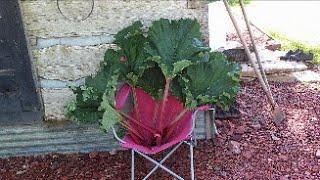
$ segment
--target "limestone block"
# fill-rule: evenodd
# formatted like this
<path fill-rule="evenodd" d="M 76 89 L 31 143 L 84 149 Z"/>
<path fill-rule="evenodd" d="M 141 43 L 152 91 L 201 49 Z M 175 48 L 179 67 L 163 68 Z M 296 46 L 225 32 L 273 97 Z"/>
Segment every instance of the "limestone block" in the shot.
<path fill-rule="evenodd" d="M 307 69 L 308 68 L 305 64 L 301 62 L 280 60 L 280 56 L 282 56 L 286 53 L 281 51 L 259 50 L 261 59 L 261 62 L 264 69 L 267 74 L 278 74 L 291 72 L 302 71 Z M 242 76 L 249 77 L 254 77 L 256 76 L 254 71 L 250 63 L 248 64 L 241 64 L 242 70 Z M 255 62 L 255 57 L 253 53 L 251 55 Z"/>
<path fill-rule="evenodd" d="M 304 71 L 296 72 L 295 72 L 291 74 L 297 79 L 298 82 L 302 82 L 311 83 L 320 82 L 320 73 L 318 72 L 313 71 L 309 70 Z"/>
<path fill-rule="evenodd" d="M 33 51 L 34 59 L 35 59 L 39 77 L 45 79 L 68 80 L 76 80 L 85 76 L 93 74 L 98 70 L 100 62 L 103 60 L 106 50 L 110 48 L 115 48 L 115 45 L 104 45 L 83 47 L 75 46 L 66 46 L 58 45 L 53 47 L 36 50 Z"/>
<path fill-rule="evenodd" d="M 176 19 L 184 17 L 196 18 L 199 19 L 203 27 L 205 33 L 206 33 L 207 23 L 207 8 L 205 4 L 196 9 L 187 9 L 187 0 L 170 0 L 166 1 L 160 0 L 132 0 L 128 1 L 118 0 L 95 0 L 94 8 L 90 17 L 82 21 L 77 21 L 83 17 L 90 11 L 91 7 L 89 1 L 69 0 L 67 4 L 63 4 L 60 8 L 65 16 L 69 16 L 66 18 L 59 12 L 56 1 L 48 0 L 21 0 L 21 6 L 28 37 L 50 38 L 57 37 L 84 36 L 107 34 L 115 34 L 120 30 L 138 20 L 142 20 L 145 25 L 150 25 L 151 21 L 161 18 Z"/>
<path fill-rule="evenodd" d="M 297 79 L 291 74 L 293 73 L 275 73 L 277 74 L 272 74 L 267 76 L 269 82 L 281 82 L 281 83 L 285 82 L 294 83 L 292 82 L 297 82 Z"/>
<path fill-rule="evenodd" d="M 67 119 L 65 115 L 66 113 L 65 106 L 71 101 L 75 98 L 75 97 L 70 89 L 66 88 L 61 88 L 63 89 L 42 89 L 42 95 L 44 104 L 45 112 L 45 120 L 65 120 Z"/>
<path fill-rule="evenodd" d="M 292 62 L 279 60 L 275 60 L 273 61 L 268 61 L 262 62 L 262 65 L 264 69 L 267 74 L 283 73 L 292 72 L 306 70 L 307 68 L 307 67 L 304 63 L 298 62 Z M 241 64 L 242 70 L 242 76 L 256 77 L 254 70 L 250 65 L 246 64 Z"/>
<path fill-rule="evenodd" d="M 306 83 L 316 83 L 320 82 L 320 73 L 310 70 L 304 70 L 302 71 L 277 73 L 269 74 L 267 75 L 268 81 L 279 82 L 287 82 L 291 83 L 295 82 Z M 252 81 L 256 78 L 253 76 L 242 76 L 241 79 L 241 81 L 248 82 Z"/>
<path fill-rule="evenodd" d="M 268 80 L 270 81 L 281 82 L 294 82 L 311 83 L 315 83 L 320 82 L 320 73 L 310 70 L 306 70 L 304 71 L 300 71 L 288 73 L 275 74 L 268 76 Z"/>

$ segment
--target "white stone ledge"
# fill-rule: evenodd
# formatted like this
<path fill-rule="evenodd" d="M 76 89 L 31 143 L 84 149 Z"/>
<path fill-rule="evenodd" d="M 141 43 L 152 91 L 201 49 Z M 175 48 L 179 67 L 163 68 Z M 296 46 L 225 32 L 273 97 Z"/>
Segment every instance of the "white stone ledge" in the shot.
<path fill-rule="evenodd" d="M 273 60 L 275 61 L 266 62 L 262 62 L 262 65 L 267 75 L 268 74 L 287 73 L 291 72 L 302 71 L 307 69 L 308 68 L 304 63 L 296 62 L 292 62 L 277 60 Z M 242 76 L 252 77 L 256 77 L 256 75 L 253 68 L 252 69 L 251 65 L 245 64 L 241 64 L 242 70 Z"/>
<path fill-rule="evenodd" d="M 51 89 L 60 88 L 68 88 L 70 86 L 79 86 L 84 84 L 85 82 L 85 77 L 74 81 L 64 81 L 58 80 L 44 79 L 40 79 L 40 87 L 38 88 L 47 88 Z"/>
<path fill-rule="evenodd" d="M 50 38 L 37 38 L 37 48 L 39 49 L 46 48 L 57 45 L 76 46 L 91 46 L 105 44 L 109 44 L 113 42 L 114 40 L 113 35 L 108 34 L 104 34 L 104 35 L 91 36 L 71 37 Z"/>
<path fill-rule="evenodd" d="M 290 61 L 280 60 L 280 56 L 282 56 L 286 54 L 286 52 L 278 51 L 260 50 L 261 63 L 266 73 L 267 74 L 272 74 L 287 73 L 299 71 L 303 71 L 307 69 L 308 69 L 307 65 L 302 62 Z M 247 77 L 256 77 L 256 75 L 250 63 L 246 64 L 241 64 L 242 70 L 242 76 Z M 252 53 L 251 55 L 255 62 L 256 62 L 254 54 Z"/>
<path fill-rule="evenodd" d="M 292 82 L 309 83 L 315 83 L 320 82 L 320 73 L 312 71 L 313 70 L 307 70 L 303 71 L 301 71 L 289 73 L 274 74 L 267 77 L 269 81 L 282 82 Z"/>

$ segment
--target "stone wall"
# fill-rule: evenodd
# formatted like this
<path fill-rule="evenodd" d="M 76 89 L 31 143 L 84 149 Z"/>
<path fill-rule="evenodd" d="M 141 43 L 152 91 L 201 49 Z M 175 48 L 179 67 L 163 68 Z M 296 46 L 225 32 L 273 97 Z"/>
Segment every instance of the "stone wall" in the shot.
<path fill-rule="evenodd" d="M 56 0 L 21 0 L 20 3 L 23 20 L 25 24 L 26 35 L 29 42 L 36 76 L 37 76 L 37 86 L 41 91 L 45 112 L 46 120 L 66 120 L 64 106 L 68 102 L 74 98 L 72 93 L 66 86 L 70 84 L 82 84 L 85 77 L 96 72 L 106 50 L 115 47 L 112 43 L 113 39 L 113 35 L 136 20 L 141 20 L 145 26 L 149 26 L 152 21 L 160 18 L 177 19 L 185 17 L 196 18 L 201 22 L 204 39 L 208 39 L 207 22 L 207 6 L 205 1 L 177 0 L 90 0 L 83 1 L 75 0 L 60 0 L 58 5 Z"/>

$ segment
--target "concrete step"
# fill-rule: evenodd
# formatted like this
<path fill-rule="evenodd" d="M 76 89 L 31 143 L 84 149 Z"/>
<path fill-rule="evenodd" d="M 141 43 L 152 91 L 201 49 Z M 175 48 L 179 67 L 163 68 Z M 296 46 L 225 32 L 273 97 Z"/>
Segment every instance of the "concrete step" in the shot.
<path fill-rule="evenodd" d="M 280 60 L 280 56 L 284 56 L 287 52 L 279 51 L 272 51 L 263 49 L 259 51 L 260 53 L 262 65 L 268 77 L 268 80 L 272 81 L 281 82 L 305 82 L 309 83 L 320 82 L 320 70 L 313 70 L 309 69 L 307 65 L 302 62 L 290 61 Z M 241 75 L 241 81 L 250 81 L 256 78 L 256 75 L 250 63 L 241 63 L 242 72 Z M 252 54 L 253 59 L 255 59 L 254 54 Z"/>
<path fill-rule="evenodd" d="M 287 73 L 273 74 L 268 76 L 268 78 L 270 81 L 281 82 L 296 82 L 313 83 L 320 82 L 320 73 L 310 70 L 304 70 L 306 71 L 302 71 Z"/>
<path fill-rule="evenodd" d="M 291 73 L 292 72 L 304 71 L 308 69 L 308 67 L 305 63 L 301 62 L 291 61 L 280 60 L 280 57 L 285 55 L 287 53 L 283 51 L 272 51 L 263 49 L 265 50 L 259 50 L 262 65 L 267 75 L 268 74 Z M 256 77 L 254 70 L 252 67 L 253 66 L 249 63 L 243 63 L 241 64 L 242 70 L 242 77 Z M 254 53 L 250 55 L 255 59 Z"/>
<path fill-rule="evenodd" d="M 266 73 L 266 74 L 270 75 L 271 74 L 290 73 L 294 72 L 303 71 L 307 70 L 308 68 L 304 63 L 298 62 L 292 62 L 280 60 L 271 60 L 269 61 L 263 61 L 262 64 L 263 67 Z M 242 77 L 256 77 L 254 70 L 251 65 L 245 64 L 241 64 L 242 70 Z"/>
<path fill-rule="evenodd" d="M 88 153 L 94 151 L 111 151 L 120 149 L 118 143 L 111 132 L 107 133 L 102 132 L 98 125 L 80 125 L 70 122 L 65 122 L 61 123 L 57 122 L 53 123 L 38 122 L 33 124 L 19 125 L 8 125 L 0 126 L 0 158 L 5 158 L 15 156 L 27 156 L 40 155 L 54 153 Z M 206 131 L 205 133 L 204 113 L 200 112 L 197 117 L 196 124 L 196 130 L 197 138 L 201 139 L 205 138 Z"/>
<path fill-rule="evenodd" d="M 32 126 L 12 126 L 0 127 L 0 158 L 4 158 L 12 156 L 27 156 L 44 154 L 55 153 L 79 153 L 77 152 L 87 153 L 93 151 L 108 151 L 118 149 L 118 144 L 110 133 L 103 133 L 97 125 L 73 125 L 75 124 L 68 125 L 48 126 L 45 124 L 42 125 Z"/>

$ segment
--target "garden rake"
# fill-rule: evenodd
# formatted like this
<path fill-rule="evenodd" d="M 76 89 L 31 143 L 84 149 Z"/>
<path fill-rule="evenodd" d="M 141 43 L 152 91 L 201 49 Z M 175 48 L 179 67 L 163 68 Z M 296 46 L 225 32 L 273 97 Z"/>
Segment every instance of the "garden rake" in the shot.
<path fill-rule="evenodd" d="M 245 42 L 239 27 L 235 19 L 228 3 L 227 0 L 223 0 L 225 6 L 230 18 L 244 48 L 248 58 L 263 89 L 266 94 L 268 99 L 272 106 L 273 114 L 273 122 L 277 125 L 279 125 L 285 118 L 284 112 L 282 110 L 279 106 L 275 101 L 272 94 L 268 81 L 266 77 L 266 74 L 262 66 L 260 56 L 256 46 L 250 26 L 248 18 L 244 7 L 243 0 L 239 0 L 240 5 L 249 34 L 252 44 L 255 56 L 257 61 L 258 67 L 257 66 L 254 61 L 250 54 L 250 52 L 248 46 Z"/>

